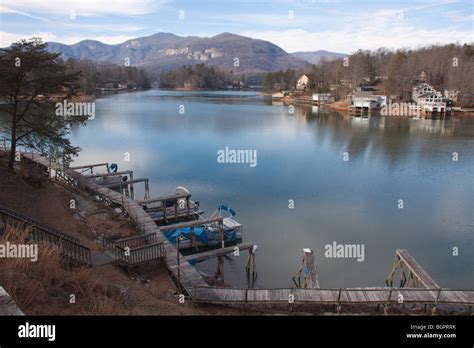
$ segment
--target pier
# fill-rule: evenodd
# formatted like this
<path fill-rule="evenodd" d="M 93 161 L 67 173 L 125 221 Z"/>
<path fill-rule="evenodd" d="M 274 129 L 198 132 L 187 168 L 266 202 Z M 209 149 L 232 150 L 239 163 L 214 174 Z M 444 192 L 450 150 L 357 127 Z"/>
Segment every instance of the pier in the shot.
<path fill-rule="evenodd" d="M 304 249 L 301 271 L 297 275 L 304 276 L 303 285 L 296 288 L 270 289 L 236 288 L 226 288 L 209 286 L 202 276 L 190 262 L 214 258 L 218 258 L 218 271 L 216 275 L 223 278 L 222 258 L 238 249 L 249 251 L 249 260 L 246 269 L 250 270 L 252 257 L 255 268 L 255 246 L 251 243 L 226 246 L 222 238 L 220 248 L 184 256 L 167 239 L 162 233 L 167 230 L 216 223 L 222 232 L 223 218 L 219 217 L 181 222 L 170 225 L 157 226 L 153 218 L 143 209 L 143 205 L 158 202 L 174 201 L 174 208 L 180 199 L 189 200 L 190 196 L 173 196 L 137 201 L 96 183 L 91 178 L 69 168 L 65 168 L 39 155 L 30 153 L 22 153 L 22 160 L 29 161 L 44 167 L 45 171 L 53 178 L 88 192 L 110 206 L 120 208 L 133 222 L 142 235 L 128 240 L 129 250 L 137 250 L 136 262 L 149 261 L 150 256 L 143 256 L 142 248 L 148 249 L 147 255 L 156 255 L 156 258 L 161 258 L 181 289 L 196 303 L 243 304 L 247 306 L 265 304 L 288 304 L 290 308 L 297 304 L 332 304 L 337 306 L 339 314 L 342 304 L 370 304 L 383 305 L 385 315 L 391 306 L 403 304 L 426 304 L 432 306 L 432 314 L 436 312 L 436 306 L 440 304 L 449 304 L 469 306 L 469 311 L 474 303 L 474 290 L 446 289 L 439 286 L 405 249 L 396 249 L 394 263 L 387 279 L 387 287 L 341 288 L 320 288 L 314 254 L 311 249 Z M 401 270 L 401 287 L 393 287 L 394 276 L 397 270 Z M 168 217 L 168 210 L 163 209 L 163 220 L 177 219 L 176 213 Z M 124 249 L 120 241 L 114 247 Z M 189 204 L 187 204 L 186 211 L 189 218 Z M 121 260 L 121 255 L 115 257 Z"/>
<path fill-rule="evenodd" d="M 395 253 L 395 257 L 393 262 L 392 269 L 386 280 L 386 284 L 389 286 L 393 286 L 394 279 L 397 271 L 400 271 L 400 287 L 418 287 L 422 286 L 429 289 L 440 289 L 438 285 L 429 275 L 417 262 L 409 253 L 406 249 L 397 249 Z"/>

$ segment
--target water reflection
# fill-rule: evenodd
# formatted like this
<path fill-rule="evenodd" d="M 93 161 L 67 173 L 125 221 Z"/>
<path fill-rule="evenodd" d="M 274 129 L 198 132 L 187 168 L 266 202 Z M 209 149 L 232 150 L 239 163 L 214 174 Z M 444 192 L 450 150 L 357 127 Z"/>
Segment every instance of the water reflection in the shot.
<path fill-rule="evenodd" d="M 97 100 L 96 118 L 85 127 L 75 129 L 71 142 L 85 148 L 76 162 L 80 164 L 109 161 L 118 163 L 121 169 L 133 169 L 138 177 L 150 177 L 152 195 L 169 193 L 178 185 L 188 186 L 205 211 L 210 214 L 219 204 L 226 203 L 238 211 L 238 220 L 244 224 L 244 240 L 258 243 L 257 268 L 260 274 L 256 286 L 291 286 L 291 276 L 300 264 L 302 247 L 312 247 L 316 252 L 321 271 L 320 279 L 323 286 L 358 286 L 383 285 L 395 248 L 408 248 L 442 286 L 473 286 L 472 251 L 472 219 L 474 188 L 472 183 L 474 131 L 474 119 L 421 120 L 374 116 L 368 119 L 352 118 L 320 107 L 296 106 L 292 115 L 286 105 L 272 103 L 271 98 L 245 93 L 238 96 L 220 93 L 148 92 L 107 97 Z M 325 243 L 340 242 L 362 243 L 366 245 L 366 261 L 362 263 L 325 259 L 322 253 Z M 258 150 L 258 166 L 223 165 L 216 162 L 216 151 L 226 147 Z M 244 261 L 236 259 L 226 264 L 226 277 L 232 284 L 245 285 Z M 463 247 L 464 252 L 454 261 L 450 252 L 453 242 Z M 401 211 L 395 207 L 400 196 L 406 201 L 406 209 Z M 199 266 L 211 273 L 215 265 L 211 263 Z M 451 156 L 456 150 L 462 160 L 453 163 Z M 288 209 L 288 199 L 295 199 L 296 209 Z M 131 162 L 124 161 L 124 152 L 131 152 Z M 343 162 L 343 152 L 349 153 L 349 161 Z M 185 113 L 179 114 L 179 106 L 184 105 Z M 444 264 L 453 264 L 448 270 Z"/>

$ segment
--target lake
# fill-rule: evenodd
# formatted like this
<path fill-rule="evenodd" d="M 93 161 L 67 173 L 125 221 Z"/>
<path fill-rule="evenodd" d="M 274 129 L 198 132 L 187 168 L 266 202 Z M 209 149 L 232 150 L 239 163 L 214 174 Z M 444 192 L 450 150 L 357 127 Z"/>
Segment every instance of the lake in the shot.
<path fill-rule="evenodd" d="M 256 287 L 287 287 L 292 285 L 291 277 L 299 269 L 304 248 L 314 249 L 322 288 L 337 287 L 382 286 L 390 270 L 396 248 L 407 249 L 440 286 L 451 288 L 474 288 L 474 282 L 474 180 L 474 119 L 420 120 L 373 116 L 369 120 L 349 117 L 318 107 L 296 106 L 291 114 L 288 106 L 272 104 L 271 98 L 250 92 L 189 92 L 152 90 L 143 92 L 107 96 L 96 100 L 96 118 L 89 121 L 87 126 L 75 129 L 71 137 L 72 143 L 84 149 L 75 161 L 76 165 L 102 162 L 117 163 L 120 170 L 133 169 L 135 178 L 149 177 L 152 197 L 172 193 L 177 185 L 186 186 L 208 216 L 221 204 L 227 204 L 237 211 L 236 219 L 243 224 L 244 241 L 258 244 L 256 259 L 258 275 Z M 354 258 L 325 258 L 325 244 L 339 243 L 364 245 L 364 258 L 361 263 Z M 217 152 L 226 148 L 256 150 L 257 157 L 256 167 L 245 163 L 217 163 Z M 244 265 L 247 259 L 247 251 L 225 262 L 225 280 L 236 286 L 246 286 Z M 215 260 L 198 264 L 201 270 L 211 274 L 215 269 Z M 136 199 L 144 197 L 141 187 L 136 192 Z M 129 153 L 131 161 L 125 161 L 125 153 Z M 453 257 L 453 248 L 458 248 L 458 255 Z M 452 161 L 456 151 L 459 161 Z M 288 208 L 291 199 L 294 203 L 293 209 Z"/>

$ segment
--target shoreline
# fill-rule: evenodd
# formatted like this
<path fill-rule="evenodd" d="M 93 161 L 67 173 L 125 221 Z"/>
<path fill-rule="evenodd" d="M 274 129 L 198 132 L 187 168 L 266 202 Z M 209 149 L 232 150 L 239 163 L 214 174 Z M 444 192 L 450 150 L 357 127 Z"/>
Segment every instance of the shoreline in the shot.
<path fill-rule="evenodd" d="M 272 101 L 284 102 L 282 103 L 286 104 L 296 105 L 313 106 L 324 107 L 331 110 L 341 113 L 347 113 L 351 112 L 352 108 L 349 104 L 340 102 L 341 101 L 330 103 L 313 103 L 313 101 L 307 98 L 296 98 L 287 96 L 282 98 L 272 98 Z M 449 117 L 474 117 L 474 111 L 450 111 L 445 113 L 438 113 L 420 112 L 420 118 L 429 119 L 443 119 Z M 406 117 L 413 118 L 413 115 L 388 115 L 384 117 Z M 378 110 L 372 116 L 382 116 Z M 266 95 L 273 95 L 271 94 L 263 94 Z"/>

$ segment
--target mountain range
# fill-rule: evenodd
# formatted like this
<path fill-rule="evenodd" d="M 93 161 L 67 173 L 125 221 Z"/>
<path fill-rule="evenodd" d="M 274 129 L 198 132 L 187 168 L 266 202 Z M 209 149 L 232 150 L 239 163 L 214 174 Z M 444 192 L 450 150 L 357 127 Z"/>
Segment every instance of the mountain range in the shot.
<path fill-rule="evenodd" d="M 62 53 L 64 59 L 72 58 L 77 59 L 90 59 L 96 61 L 107 61 L 118 64 L 124 64 L 128 59 L 131 65 L 142 68 L 152 75 L 157 76 L 161 71 L 174 69 L 184 65 L 193 65 L 202 63 L 239 74 L 253 74 L 278 70 L 295 69 L 307 69 L 315 59 L 325 57 L 330 59 L 341 54 L 327 51 L 288 53 L 273 43 L 230 33 L 223 33 L 212 37 L 180 36 L 170 33 L 157 33 L 153 35 L 129 40 L 119 44 L 111 45 L 93 40 L 85 40 L 75 44 L 69 45 L 53 42 L 48 43 L 48 51 Z"/>
<path fill-rule="evenodd" d="M 334 59 L 347 57 L 348 55 L 343 53 L 339 53 L 322 50 L 311 52 L 312 51 L 303 52 L 296 52 L 290 53 L 294 56 L 305 60 L 312 64 L 317 64 L 323 59 L 328 60 L 332 60 Z"/>

